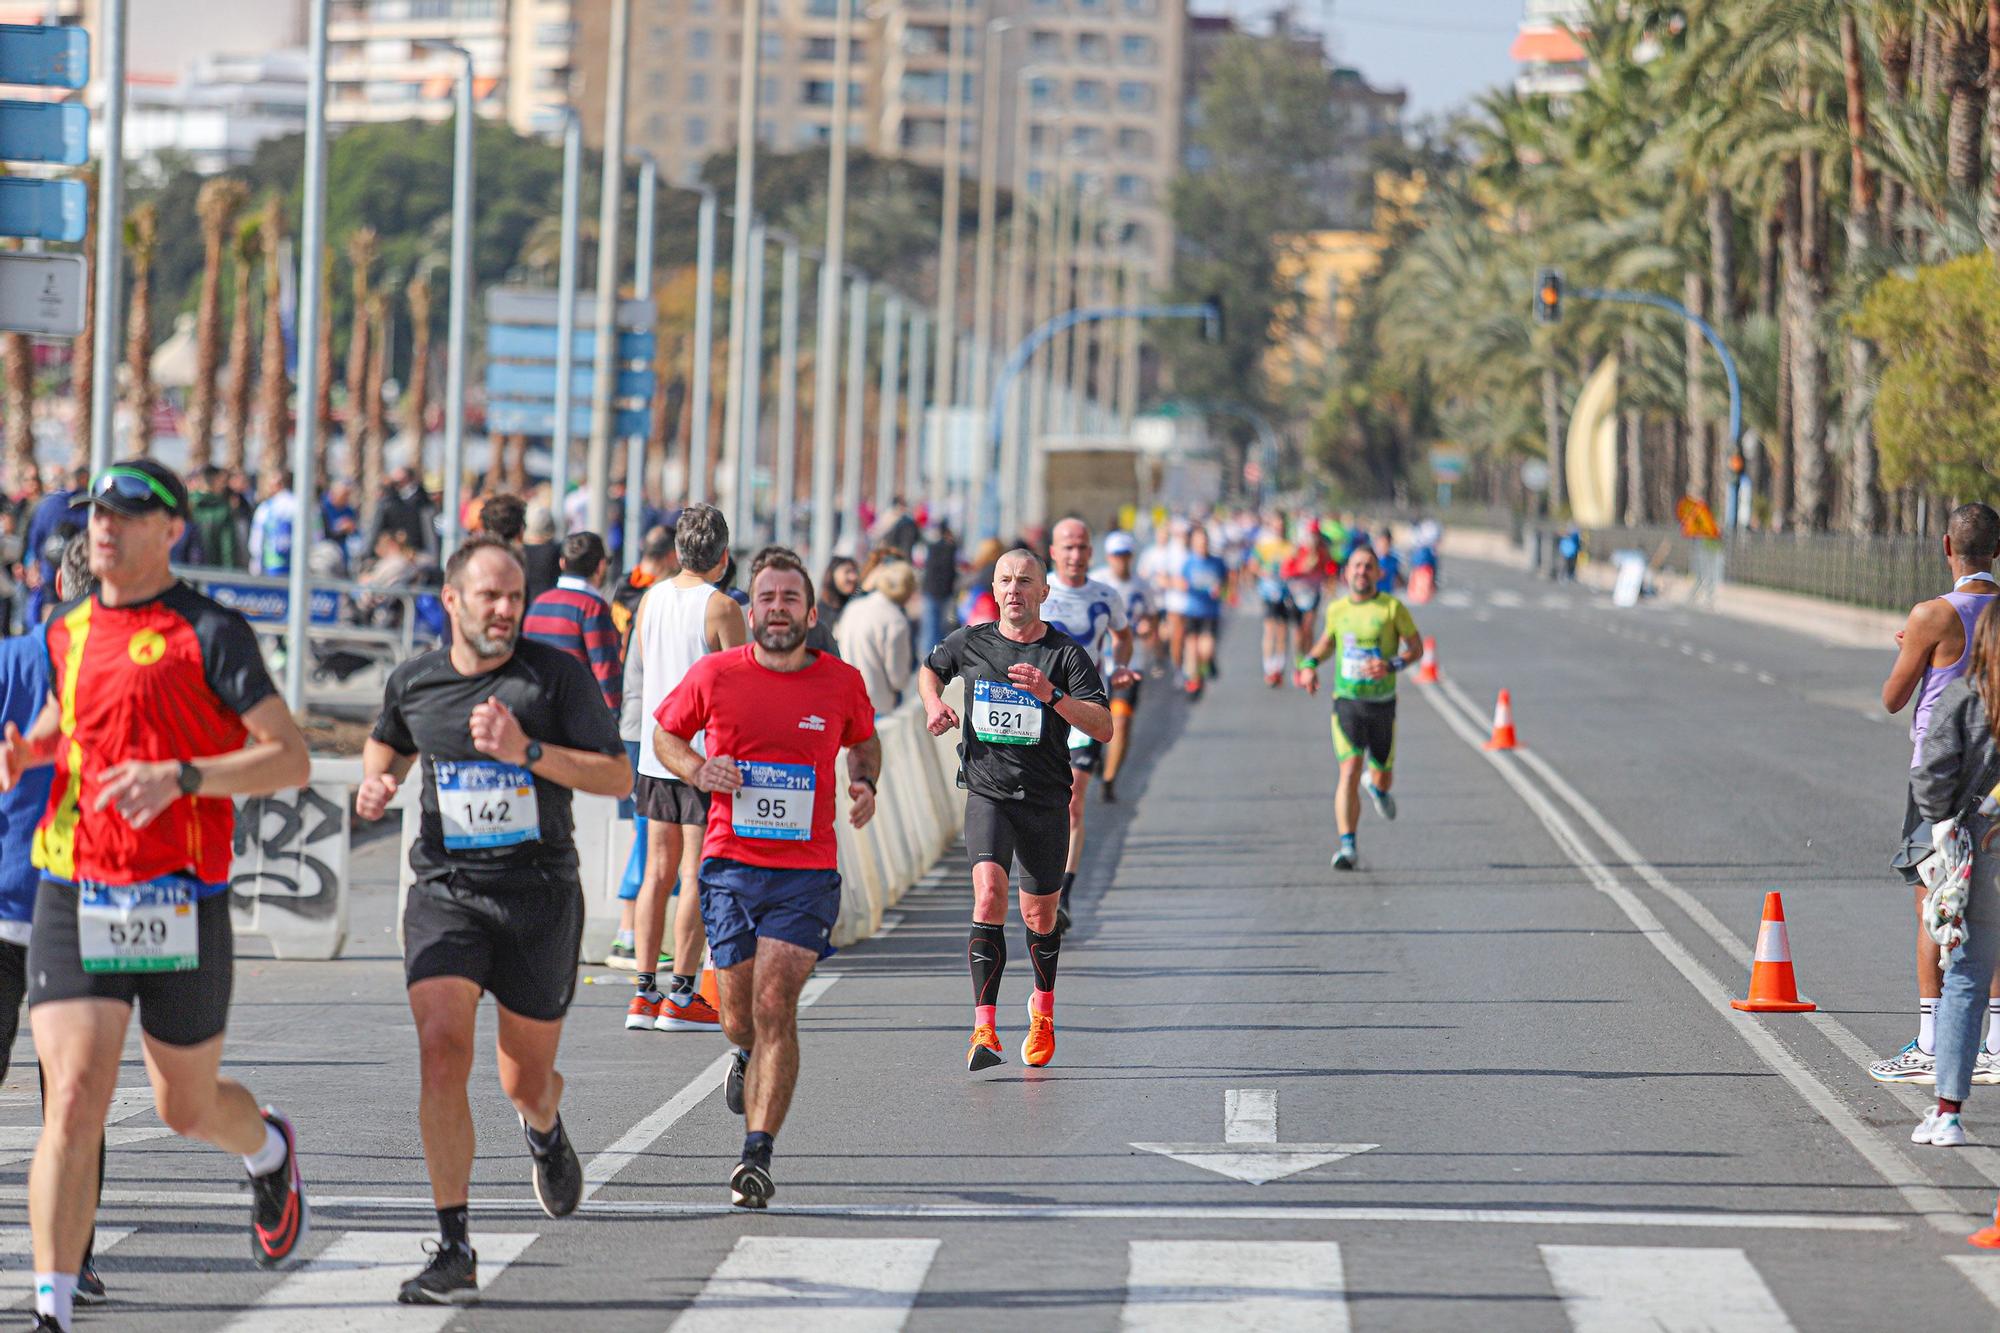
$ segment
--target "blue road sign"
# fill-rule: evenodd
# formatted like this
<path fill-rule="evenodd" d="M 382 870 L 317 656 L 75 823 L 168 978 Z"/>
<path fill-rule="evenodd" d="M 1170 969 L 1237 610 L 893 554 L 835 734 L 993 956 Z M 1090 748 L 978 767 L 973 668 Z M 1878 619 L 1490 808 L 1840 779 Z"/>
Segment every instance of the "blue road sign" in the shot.
<path fill-rule="evenodd" d="M 486 380 L 489 398 L 554 400 L 558 385 L 557 371 L 554 363 L 518 364 L 489 361 Z M 653 390 L 653 373 L 649 370 L 619 370 L 615 377 L 614 398 L 648 398 Z M 596 377 L 593 366 L 576 366 L 572 373 L 572 393 L 577 399 L 587 401 L 592 394 Z"/>
<path fill-rule="evenodd" d="M 494 360 L 542 361 L 553 363 L 558 356 L 559 342 L 556 326 L 490 325 L 488 333 L 488 357 Z M 618 360 L 626 362 L 651 362 L 655 349 L 655 335 L 650 332 L 624 332 L 619 335 L 617 354 Z M 595 356 L 595 330 L 578 329 L 573 338 L 573 356 L 577 362 L 592 362 Z"/>
<path fill-rule="evenodd" d="M 86 186 L 78 181 L 0 177 L 0 236 L 20 237 L 65 242 L 81 242 L 85 237 L 88 203 Z"/>
<path fill-rule="evenodd" d="M 554 436 L 555 412 L 552 402 L 489 401 L 487 408 L 487 431 L 493 434 L 513 434 L 549 438 Z M 620 409 L 615 415 L 614 434 L 621 439 L 647 435 L 650 425 L 650 411 L 644 408 Z M 587 403 L 573 407 L 571 419 L 572 435 L 579 438 L 588 436 L 591 428 L 591 409 Z"/>
<path fill-rule="evenodd" d="M 0 100 L 0 159 L 76 166 L 84 164 L 89 158 L 89 113 L 82 104 Z"/>
<path fill-rule="evenodd" d="M 39 25 L 0 24 L 0 83 L 61 88 L 75 90 L 84 88 L 89 79 L 89 37 L 82 27 Z"/>

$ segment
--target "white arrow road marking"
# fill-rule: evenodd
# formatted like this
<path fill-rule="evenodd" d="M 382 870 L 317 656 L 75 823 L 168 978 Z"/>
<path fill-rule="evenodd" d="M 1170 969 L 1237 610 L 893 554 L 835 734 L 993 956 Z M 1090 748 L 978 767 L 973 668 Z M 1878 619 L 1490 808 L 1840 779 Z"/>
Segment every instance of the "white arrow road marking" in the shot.
<path fill-rule="evenodd" d="M 1224 1143 L 1135 1143 L 1131 1146 L 1242 1181 L 1259 1185 L 1365 1152 L 1380 1145 L 1359 1143 L 1308 1143 L 1280 1144 L 1277 1140 L 1277 1095 L 1274 1089 L 1235 1089 L 1224 1092 Z"/>

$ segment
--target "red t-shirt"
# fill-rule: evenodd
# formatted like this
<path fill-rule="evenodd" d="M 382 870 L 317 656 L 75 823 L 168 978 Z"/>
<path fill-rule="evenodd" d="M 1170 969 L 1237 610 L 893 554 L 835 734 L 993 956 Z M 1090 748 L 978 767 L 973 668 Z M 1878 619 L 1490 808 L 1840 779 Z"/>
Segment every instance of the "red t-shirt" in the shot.
<path fill-rule="evenodd" d="M 702 854 L 769 869 L 835 869 L 837 861 L 835 768 L 838 751 L 865 742 L 875 735 L 874 711 L 860 672 L 826 652 L 793 674 L 773 671 L 756 662 L 754 644 L 700 657 L 656 712 L 655 721 L 666 731 L 686 739 L 703 732 L 708 756 L 734 758 L 745 776 L 742 792 L 713 794 Z"/>

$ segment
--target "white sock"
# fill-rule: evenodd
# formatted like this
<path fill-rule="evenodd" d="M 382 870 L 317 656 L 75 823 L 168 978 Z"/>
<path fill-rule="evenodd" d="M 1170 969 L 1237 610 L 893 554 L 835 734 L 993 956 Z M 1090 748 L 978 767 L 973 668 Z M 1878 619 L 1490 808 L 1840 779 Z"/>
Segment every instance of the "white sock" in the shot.
<path fill-rule="evenodd" d="M 1934 997 L 1920 997 L 1920 1018 L 1917 1045 L 1921 1053 L 1928 1056 L 1935 1054 L 1935 1022 L 1938 999 Z"/>
<path fill-rule="evenodd" d="M 1988 1006 L 1988 1027 L 1984 1049 L 1990 1054 L 2000 1054 L 2000 998 L 1989 997 Z"/>
<path fill-rule="evenodd" d="M 53 1316 L 65 1332 L 72 1327 L 74 1294 L 76 1289 L 76 1277 L 74 1273 L 60 1274 L 39 1272 L 34 1275 L 37 1314 Z"/>
<path fill-rule="evenodd" d="M 285 1138 L 274 1125 L 266 1122 L 266 1139 L 264 1145 L 256 1153 L 242 1158 L 248 1172 L 253 1176 L 267 1175 L 284 1166 L 287 1148 Z"/>

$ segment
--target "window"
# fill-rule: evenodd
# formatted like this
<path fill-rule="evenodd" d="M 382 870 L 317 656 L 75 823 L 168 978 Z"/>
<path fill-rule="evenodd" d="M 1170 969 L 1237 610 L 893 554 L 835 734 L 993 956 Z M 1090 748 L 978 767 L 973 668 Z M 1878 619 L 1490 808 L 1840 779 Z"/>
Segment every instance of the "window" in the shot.
<path fill-rule="evenodd" d="M 908 71 L 903 75 L 901 90 L 904 101 L 919 105 L 944 105 L 948 90 L 947 74 L 943 71 Z"/>
<path fill-rule="evenodd" d="M 1107 36 L 1097 32 L 1083 32 L 1077 36 L 1077 55 L 1080 60 L 1090 63 L 1105 63 L 1109 60 L 1110 48 Z"/>
<path fill-rule="evenodd" d="M 1151 184 L 1144 177 L 1126 173 L 1117 176 L 1114 182 L 1114 192 L 1119 199 L 1140 203 L 1151 203 L 1153 195 Z"/>
<path fill-rule="evenodd" d="M 795 134 L 797 145 L 801 148 L 808 148 L 826 143 L 829 137 L 829 129 L 827 125 L 807 122 L 797 126 Z"/>
<path fill-rule="evenodd" d="M 1107 137 L 1102 127 L 1081 125 L 1071 128 L 1069 148 L 1073 151 L 1083 153 L 1102 153 Z"/>
<path fill-rule="evenodd" d="M 714 11 L 714 0 L 692 0 L 691 7 L 691 13 L 702 16 L 710 16 Z"/>
<path fill-rule="evenodd" d="M 806 39 L 803 55 L 805 61 L 832 62 L 836 60 L 838 54 L 836 39 L 830 36 L 819 36 Z M 856 63 L 865 61 L 865 43 L 858 39 L 850 39 L 850 59 Z"/>
<path fill-rule="evenodd" d="M 783 39 L 781 34 L 767 32 L 762 35 L 760 42 L 760 54 L 762 59 L 770 61 L 777 61 L 783 58 Z"/>
<path fill-rule="evenodd" d="M 709 96 L 709 76 L 703 72 L 693 72 L 688 75 L 687 88 L 687 101 L 698 104 L 707 103 Z"/>
<path fill-rule="evenodd" d="M 1102 81 L 1094 79 L 1077 79 L 1072 85 L 1072 98 L 1076 106 L 1088 108 L 1102 108 L 1107 104 L 1106 86 Z"/>
<path fill-rule="evenodd" d="M 1040 169 L 1031 169 L 1027 174 L 1026 179 L 1028 190 L 1032 193 L 1039 193 L 1045 188 L 1047 181 L 1047 174 Z"/>
<path fill-rule="evenodd" d="M 686 120 L 685 130 L 687 145 L 691 148 L 700 149 L 706 146 L 708 139 L 708 128 L 706 118 L 701 116 L 691 116 Z"/>
<path fill-rule="evenodd" d="M 665 115 L 655 113 L 648 116 L 645 123 L 645 135 L 648 141 L 658 142 L 666 138 L 667 128 L 667 121 Z"/>
<path fill-rule="evenodd" d="M 707 59 L 712 55 L 713 49 L 712 33 L 706 29 L 692 29 L 689 34 L 689 56 L 694 59 Z"/>
<path fill-rule="evenodd" d="M 1120 105 L 1126 109 L 1137 111 L 1150 111 L 1155 106 L 1155 92 L 1150 84 L 1134 81 L 1124 81 L 1119 84 L 1118 95 Z"/>
<path fill-rule="evenodd" d="M 1053 81 L 1045 77 L 1036 77 L 1029 80 L 1029 92 L 1032 105 L 1039 107 L 1050 107 L 1056 105 L 1056 95 Z"/>
<path fill-rule="evenodd" d="M 537 24 L 535 35 L 535 43 L 544 46 L 566 46 L 573 42 L 575 35 L 575 24 L 563 22 Z"/>
<path fill-rule="evenodd" d="M 671 33 L 669 28 L 664 25 L 652 25 L 649 29 L 649 41 L 655 49 L 663 50 L 671 44 Z"/>
<path fill-rule="evenodd" d="M 1134 15 L 1149 16 L 1156 14 L 1157 10 L 1157 0 L 1123 0 L 1123 5 L 1126 12 Z"/>
<path fill-rule="evenodd" d="M 668 90 L 668 79 L 664 70 L 654 69 L 647 74 L 646 88 L 647 96 L 657 100 L 666 98 Z"/>
<path fill-rule="evenodd" d="M 1152 37 L 1139 34 L 1127 34 L 1120 39 L 1120 58 L 1127 64 L 1149 65 L 1155 60 L 1157 53 L 1157 45 Z"/>
<path fill-rule="evenodd" d="M 1153 241 L 1149 229 L 1141 223 L 1129 222 L 1123 226 L 1120 235 L 1121 245 L 1137 249 L 1149 249 Z"/>
<path fill-rule="evenodd" d="M 1028 140 L 1028 149 L 1031 154 L 1039 155 L 1045 152 L 1048 135 L 1047 127 L 1039 123 L 1029 125 Z"/>
<path fill-rule="evenodd" d="M 802 82 L 801 99 L 804 104 L 812 106 L 833 106 L 837 85 L 833 80 L 812 79 Z M 863 90 L 860 82 L 849 81 L 849 99 L 851 107 L 862 105 Z"/>
<path fill-rule="evenodd" d="M 946 55 L 948 46 L 948 25 L 914 24 L 906 28 L 903 38 L 902 48 L 905 53 L 919 55 Z"/>
<path fill-rule="evenodd" d="M 1065 48 L 1062 34 L 1048 30 L 1036 30 L 1030 36 L 1030 57 L 1035 60 L 1057 60 L 1063 57 Z"/>
<path fill-rule="evenodd" d="M 775 104 L 779 97 L 779 80 L 774 77 L 765 77 L 760 80 L 760 103 L 767 105 Z"/>
<path fill-rule="evenodd" d="M 1117 138 L 1118 153 L 1129 158 L 1150 158 L 1154 152 L 1154 137 L 1149 130 L 1128 127 L 1119 130 Z"/>
<path fill-rule="evenodd" d="M 924 120 L 906 119 L 901 126 L 901 143 L 907 149 L 942 149 L 946 139 L 943 122 L 939 120 Z"/>

